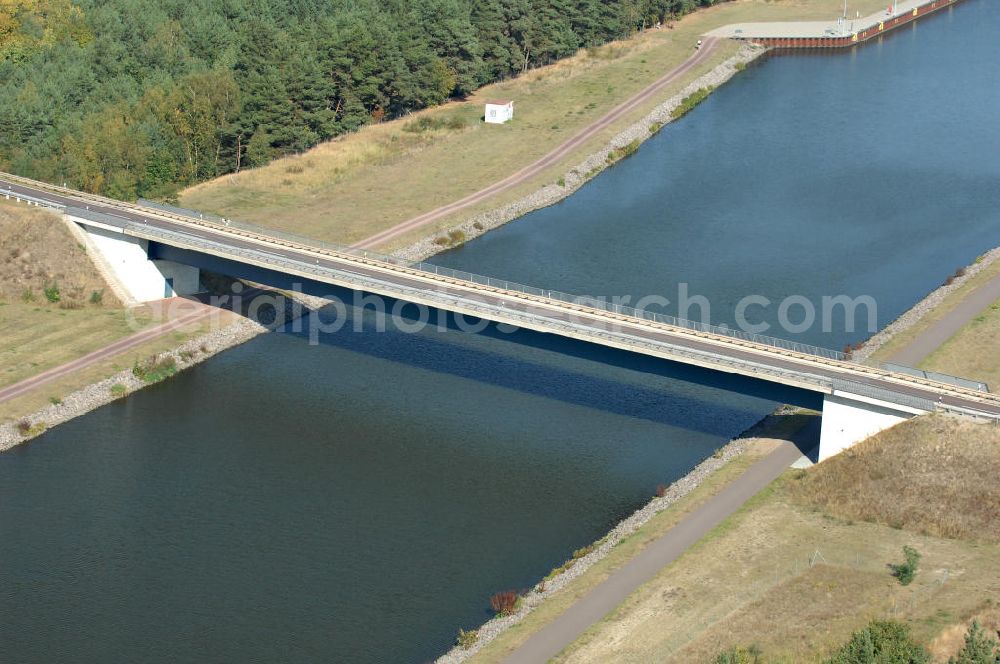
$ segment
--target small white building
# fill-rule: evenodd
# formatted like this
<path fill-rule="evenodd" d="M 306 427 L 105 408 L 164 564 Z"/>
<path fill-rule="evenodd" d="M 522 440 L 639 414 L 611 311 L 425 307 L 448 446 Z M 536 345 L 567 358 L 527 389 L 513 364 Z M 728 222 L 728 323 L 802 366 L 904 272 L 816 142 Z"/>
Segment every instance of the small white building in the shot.
<path fill-rule="evenodd" d="M 485 120 L 487 123 L 502 124 L 512 119 L 514 113 L 513 100 L 494 100 L 492 101 L 487 101 L 485 105 Z"/>

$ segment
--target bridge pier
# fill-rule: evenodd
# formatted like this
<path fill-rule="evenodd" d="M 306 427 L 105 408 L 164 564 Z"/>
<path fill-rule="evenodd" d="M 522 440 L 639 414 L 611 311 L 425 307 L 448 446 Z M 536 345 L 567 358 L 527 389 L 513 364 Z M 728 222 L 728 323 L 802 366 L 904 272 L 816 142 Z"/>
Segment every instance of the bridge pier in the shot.
<path fill-rule="evenodd" d="M 822 461 L 846 449 L 867 438 L 926 411 L 859 395 L 836 392 L 824 395 L 820 441 L 817 461 Z"/>
<path fill-rule="evenodd" d="M 128 235 L 113 227 L 99 227 L 89 220 L 86 225 L 76 223 L 72 217 L 67 216 L 67 220 L 76 225 L 82 231 L 89 252 L 99 254 L 95 258 L 105 275 L 117 282 L 116 295 L 121 291 L 133 302 L 148 302 L 181 295 L 191 295 L 200 291 L 200 272 L 198 268 L 171 261 L 149 259 L 149 241 Z"/>

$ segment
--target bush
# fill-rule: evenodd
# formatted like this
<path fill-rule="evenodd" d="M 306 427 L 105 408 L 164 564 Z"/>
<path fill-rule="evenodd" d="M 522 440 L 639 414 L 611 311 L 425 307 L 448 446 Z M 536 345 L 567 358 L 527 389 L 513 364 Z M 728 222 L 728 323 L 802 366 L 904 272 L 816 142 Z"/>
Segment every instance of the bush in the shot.
<path fill-rule="evenodd" d="M 21 298 L 22 302 L 26 303 L 30 303 L 36 301 L 36 297 L 31 289 L 25 289 L 22 291 Z"/>
<path fill-rule="evenodd" d="M 141 363 L 137 360 L 132 368 L 133 375 L 142 380 L 149 383 L 153 383 L 158 382 L 176 373 L 176 362 L 173 356 L 168 355 L 160 361 L 154 356 Z"/>
<path fill-rule="evenodd" d="M 120 383 L 117 383 L 112 385 L 109 389 L 110 392 L 113 396 L 118 397 L 124 396 L 126 394 L 127 390 L 126 386 Z"/>
<path fill-rule="evenodd" d="M 52 284 L 44 288 L 44 294 L 49 303 L 56 303 L 60 301 L 61 297 L 59 288 L 57 282 L 53 282 Z"/>
<path fill-rule="evenodd" d="M 921 556 L 915 549 L 909 546 L 904 546 L 903 551 L 905 558 L 905 562 L 901 564 L 890 564 L 889 566 L 893 575 L 899 580 L 900 584 L 905 586 L 910 584 L 915 576 L 919 560 Z"/>
<path fill-rule="evenodd" d="M 494 612 L 499 616 L 508 616 L 513 614 L 517 609 L 519 602 L 519 597 L 516 591 L 510 590 L 496 593 L 490 599 L 490 605 Z"/>
<path fill-rule="evenodd" d="M 62 404 L 62 400 L 57 397 L 53 396 L 49 398 L 49 402 L 53 405 L 57 406 Z"/>
<path fill-rule="evenodd" d="M 17 422 L 16 428 L 22 437 L 29 437 L 37 435 L 45 431 L 47 427 L 45 422 L 41 421 L 33 423 L 30 419 L 25 418 Z"/>
<path fill-rule="evenodd" d="M 423 133 L 428 131 L 439 130 L 449 126 L 449 122 L 443 118 L 429 116 L 425 115 L 407 123 L 402 128 L 403 131 L 411 133 Z M 463 121 L 462 126 L 465 126 Z"/>
<path fill-rule="evenodd" d="M 659 122 L 654 122 L 649 128 L 650 134 L 656 134 L 661 130 L 665 123 Z"/>
<path fill-rule="evenodd" d="M 619 161 L 636 153 L 640 146 L 640 141 L 636 139 L 624 146 L 619 148 L 615 148 L 612 152 L 608 153 L 607 159 L 608 163 L 614 163 Z"/>
<path fill-rule="evenodd" d="M 910 639 L 908 626 L 894 621 L 875 620 L 863 629 L 853 634 L 849 642 L 842 647 L 834 656 L 827 660 L 825 664 L 928 664 L 932 660 L 925 649 Z"/>
<path fill-rule="evenodd" d="M 565 177 L 561 177 L 557 180 L 556 184 L 560 187 L 564 187 L 566 186 Z"/>
<path fill-rule="evenodd" d="M 966 634 L 964 645 L 957 655 L 949 659 L 949 664 L 1000 664 L 1000 644 L 985 634 L 977 621 L 974 621 Z"/>
<path fill-rule="evenodd" d="M 661 498 L 665 496 L 669 486 L 665 484 L 658 484 L 655 493 L 656 497 L 661 497 Z"/>
<path fill-rule="evenodd" d="M 748 648 L 732 648 L 717 655 L 712 664 L 757 664 L 761 662 L 761 652 L 759 648 L 755 646 L 751 646 Z"/>
<path fill-rule="evenodd" d="M 712 86 L 706 88 L 702 88 L 684 98 L 681 102 L 671 113 L 671 118 L 676 119 L 681 118 L 692 110 L 709 96 L 714 89 Z"/>
<path fill-rule="evenodd" d="M 459 229 L 455 229 L 448 233 L 448 239 L 450 243 L 454 245 L 458 245 L 464 243 L 466 239 L 466 235 L 465 232 Z"/>
<path fill-rule="evenodd" d="M 467 631 L 460 628 L 457 637 L 457 645 L 466 650 L 475 645 L 478 640 L 478 630 L 471 630 Z"/>
<path fill-rule="evenodd" d="M 89 300 L 90 304 L 95 305 L 101 305 L 103 302 L 104 293 L 104 289 L 92 291 Z"/>

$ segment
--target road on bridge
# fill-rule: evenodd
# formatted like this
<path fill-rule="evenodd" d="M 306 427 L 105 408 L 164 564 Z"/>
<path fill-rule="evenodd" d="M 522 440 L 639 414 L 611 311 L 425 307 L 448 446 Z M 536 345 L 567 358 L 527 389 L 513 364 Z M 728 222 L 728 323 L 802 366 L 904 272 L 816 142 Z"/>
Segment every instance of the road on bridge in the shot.
<path fill-rule="evenodd" d="M 168 232 L 180 237 L 175 246 L 202 251 L 201 243 L 211 243 L 232 253 L 229 259 L 279 270 L 284 266 L 249 260 L 238 252 L 256 252 L 293 262 L 313 272 L 308 278 L 355 288 L 359 277 L 376 284 L 366 290 L 385 296 L 407 298 L 398 291 L 416 290 L 436 298 L 441 308 L 448 309 L 459 299 L 480 305 L 478 316 L 507 323 L 515 316 L 520 326 L 545 332 L 570 329 L 602 337 L 593 341 L 604 344 L 609 334 L 658 345 L 681 361 L 781 383 L 780 374 L 842 381 L 1000 418 L 1000 400 L 994 395 L 976 393 L 951 386 L 842 361 L 829 360 L 681 328 L 657 324 L 637 318 L 615 315 L 610 312 L 446 278 L 379 260 L 274 240 L 191 218 L 169 217 L 158 211 L 37 183 L 27 186 L 17 178 L 0 176 L 0 183 L 11 192 L 70 207 L 88 207 L 91 211 L 107 214 L 139 227 Z M 711 358 L 716 364 L 690 360 L 691 356 Z M 314 270 L 329 270 L 329 276 L 316 276 Z M 164 243 L 152 232 L 149 238 Z M 192 239 L 186 247 L 184 238 Z"/>

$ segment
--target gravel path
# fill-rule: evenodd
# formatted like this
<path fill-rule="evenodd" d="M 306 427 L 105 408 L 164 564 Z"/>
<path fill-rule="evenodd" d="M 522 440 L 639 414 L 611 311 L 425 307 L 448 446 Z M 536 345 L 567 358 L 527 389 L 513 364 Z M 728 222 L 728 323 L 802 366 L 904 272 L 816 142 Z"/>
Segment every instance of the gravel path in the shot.
<path fill-rule="evenodd" d="M 539 605 L 583 574 L 596 563 L 605 557 L 624 539 L 630 536 L 657 514 L 669 507 L 690 493 L 709 477 L 732 460 L 745 453 L 758 437 L 767 438 L 767 431 L 786 410 L 783 406 L 773 415 L 768 416 L 729 443 L 715 454 L 702 462 L 687 474 L 669 486 L 662 497 L 654 497 L 644 506 L 622 521 L 596 544 L 591 552 L 581 557 L 568 569 L 552 579 L 541 582 L 523 596 L 519 610 L 511 616 L 493 618 L 478 628 L 478 639 L 474 645 L 467 649 L 457 646 L 437 660 L 437 664 L 457 664 L 466 660 L 512 626 L 520 622 Z M 788 445 L 781 458 L 781 463 L 785 469 L 803 454 L 793 445 Z M 797 437 L 804 441 L 809 436 L 818 436 L 817 432 L 803 430 Z M 807 443 L 799 443 L 807 448 Z"/>
<path fill-rule="evenodd" d="M 951 281 L 935 290 L 864 343 L 860 349 L 853 352 L 852 358 L 863 362 L 897 335 L 915 325 L 926 315 L 942 304 L 946 298 L 1000 258 L 1000 246 L 984 254 Z M 969 315 L 964 306 L 947 317 L 950 322 L 932 326 L 903 348 L 895 352 L 890 360 L 899 364 L 915 366 L 993 301 L 1000 299 L 998 295 Z M 1000 276 L 973 292 L 987 291 L 992 292 L 1000 287 Z M 978 307 L 979 298 L 968 306 Z"/>
<path fill-rule="evenodd" d="M 606 146 L 594 153 L 563 175 L 564 185 L 552 184 L 514 202 L 481 214 L 439 234 L 424 238 L 395 252 L 395 256 L 410 260 L 421 260 L 448 248 L 434 242 L 435 238 L 452 230 L 461 230 L 468 240 L 537 209 L 551 205 L 567 197 L 595 175 L 609 166 L 607 158 L 609 152 L 623 147 L 634 141 L 642 142 L 651 137 L 657 128 L 671 121 L 671 114 L 685 97 L 702 88 L 715 87 L 727 81 L 744 66 L 764 53 L 766 49 L 751 45 L 744 45 L 739 52 L 659 105 L 645 117 L 615 136 Z M 423 215 L 394 228 L 410 224 L 401 232 L 407 232 L 424 224 L 475 204 L 489 196 L 485 195 L 475 200 L 440 213 L 432 212 L 433 218 L 425 221 Z M 641 93 L 642 99 L 634 98 L 625 104 L 633 104 L 625 112 L 655 96 L 669 82 L 662 79 Z M 695 57 L 707 54 L 715 45 L 706 43 Z M 538 173 L 532 172 L 519 178 L 521 171 L 511 178 L 519 177 L 510 187 Z M 380 235 L 356 245 L 372 246 Z M 560 155 L 560 158 L 580 143 L 576 143 Z M 387 236 L 377 240 L 383 242 L 391 238 Z M 679 75 L 678 69 L 673 71 L 675 77 Z M 489 195 L 498 193 L 490 190 Z M 604 128 L 605 124 L 593 131 Z M 477 196 L 488 190 L 472 195 Z"/>

